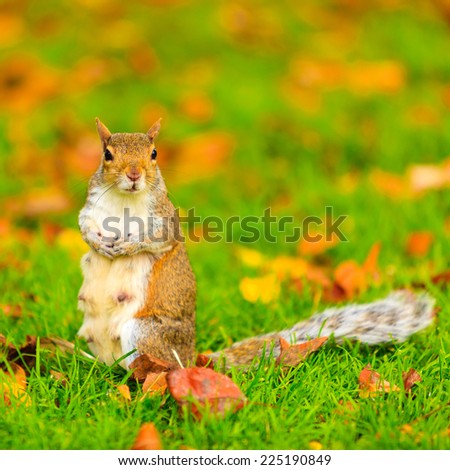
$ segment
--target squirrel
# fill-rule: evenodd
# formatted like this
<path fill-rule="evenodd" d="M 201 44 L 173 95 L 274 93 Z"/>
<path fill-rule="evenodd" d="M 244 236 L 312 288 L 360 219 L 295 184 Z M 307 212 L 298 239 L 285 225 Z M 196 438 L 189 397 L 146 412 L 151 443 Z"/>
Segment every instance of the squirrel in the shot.
<path fill-rule="evenodd" d="M 195 362 L 195 340 L 196 280 L 182 240 L 177 212 L 168 197 L 166 187 L 157 163 L 155 140 L 160 130 L 160 119 L 145 133 L 111 133 L 100 120 L 96 119 L 97 129 L 103 148 L 103 156 L 99 167 L 90 180 L 86 202 L 79 215 L 79 226 L 83 238 L 91 250 L 80 260 L 84 279 L 78 298 L 78 307 L 84 314 L 84 321 L 77 335 L 85 338 L 93 354 L 109 366 L 121 358 L 120 365 L 127 369 L 139 355 L 146 354 L 172 363 L 176 359 L 185 365 Z M 227 366 L 248 366 L 263 354 L 280 354 L 280 347 L 275 343 L 280 337 L 292 343 L 301 343 L 310 338 L 333 335 L 336 341 L 346 338 L 374 344 L 404 339 L 429 325 L 433 319 L 434 300 L 426 293 L 418 294 L 408 291 L 397 291 L 376 302 L 328 309 L 283 331 L 271 333 L 239 342 L 224 350 L 207 355 L 214 361 L 224 360 Z M 131 227 L 131 221 L 138 225 Z"/>

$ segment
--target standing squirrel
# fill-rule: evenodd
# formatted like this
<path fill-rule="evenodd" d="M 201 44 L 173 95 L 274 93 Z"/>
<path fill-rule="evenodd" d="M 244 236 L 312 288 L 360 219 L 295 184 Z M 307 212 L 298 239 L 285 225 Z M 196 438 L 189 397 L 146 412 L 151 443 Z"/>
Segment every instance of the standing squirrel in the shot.
<path fill-rule="evenodd" d="M 195 361 L 195 327 L 196 281 L 184 245 L 178 236 L 180 229 L 177 214 L 167 195 L 167 190 L 156 161 L 155 139 L 160 131 L 160 119 L 145 133 L 112 133 L 97 119 L 97 130 L 103 146 L 103 156 L 100 166 L 90 181 L 86 203 L 79 215 L 79 224 L 82 236 L 91 249 L 81 260 L 84 281 L 78 297 L 80 310 L 84 312 L 84 322 L 77 334 L 86 339 L 92 352 L 102 361 L 110 365 L 123 356 L 130 354 L 119 363 L 126 368 L 140 355 L 145 353 L 173 363 L 176 356 L 185 365 Z M 282 331 L 251 338 L 235 344 L 229 348 L 210 355 L 213 360 L 225 359 L 227 366 L 247 366 L 264 353 L 279 354 L 279 346 L 273 344 L 281 337 L 290 342 L 299 343 L 313 337 L 334 335 L 336 340 L 347 338 L 374 344 L 394 340 L 403 341 L 410 335 L 426 327 L 432 322 L 434 300 L 426 294 L 417 294 L 407 291 L 398 291 L 374 303 L 329 309 Z"/>

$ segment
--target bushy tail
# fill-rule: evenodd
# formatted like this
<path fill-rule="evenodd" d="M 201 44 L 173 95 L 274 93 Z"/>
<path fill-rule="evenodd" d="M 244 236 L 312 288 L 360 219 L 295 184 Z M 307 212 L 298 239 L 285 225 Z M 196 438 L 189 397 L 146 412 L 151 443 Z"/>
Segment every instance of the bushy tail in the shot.
<path fill-rule="evenodd" d="M 334 335 L 335 340 L 339 342 L 345 338 L 357 340 L 370 344 L 377 344 L 392 341 L 404 341 L 411 335 L 430 325 L 434 316 L 434 299 L 425 293 L 416 294 L 410 291 L 395 291 L 385 298 L 371 303 L 363 304 L 352 304 L 337 308 L 331 308 L 314 315 L 309 319 L 295 324 L 292 328 L 244 340 L 233 345 L 229 348 L 210 355 L 213 360 L 218 361 L 225 360 L 227 366 L 243 366 L 251 364 L 255 358 L 273 351 L 275 358 L 279 353 L 278 338 L 282 338 L 293 344 L 298 344 L 319 336 L 327 336 Z"/>

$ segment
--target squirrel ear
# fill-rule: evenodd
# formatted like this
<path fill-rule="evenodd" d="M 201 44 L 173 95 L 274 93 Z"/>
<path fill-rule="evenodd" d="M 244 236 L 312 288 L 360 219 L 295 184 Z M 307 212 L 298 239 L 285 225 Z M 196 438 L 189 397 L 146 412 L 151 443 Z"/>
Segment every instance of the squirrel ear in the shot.
<path fill-rule="evenodd" d="M 111 133 L 105 125 L 97 118 L 96 117 L 96 122 L 98 134 L 102 142 L 104 147 L 106 147 L 109 140 L 112 134 Z"/>
<path fill-rule="evenodd" d="M 161 118 L 157 120 L 148 131 L 147 134 L 150 140 L 153 142 L 153 141 L 159 133 L 161 125 Z"/>

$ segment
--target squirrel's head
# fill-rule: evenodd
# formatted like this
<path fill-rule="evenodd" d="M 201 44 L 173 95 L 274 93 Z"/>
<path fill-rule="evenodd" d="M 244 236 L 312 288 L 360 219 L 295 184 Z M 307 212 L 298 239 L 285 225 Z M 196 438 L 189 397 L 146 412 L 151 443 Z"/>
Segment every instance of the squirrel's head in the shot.
<path fill-rule="evenodd" d="M 100 168 L 104 182 L 108 185 L 115 185 L 120 192 L 131 194 L 141 192 L 149 185 L 154 184 L 157 174 L 156 158 L 157 154 L 154 141 L 160 130 L 160 119 L 152 126 L 146 134 L 142 133 L 111 133 L 105 125 L 97 118 L 96 120 L 98 133 L 103 145 L 103 160 Z"/>

